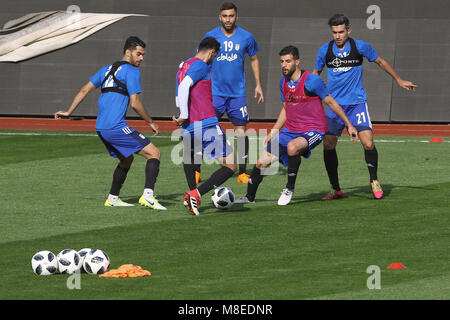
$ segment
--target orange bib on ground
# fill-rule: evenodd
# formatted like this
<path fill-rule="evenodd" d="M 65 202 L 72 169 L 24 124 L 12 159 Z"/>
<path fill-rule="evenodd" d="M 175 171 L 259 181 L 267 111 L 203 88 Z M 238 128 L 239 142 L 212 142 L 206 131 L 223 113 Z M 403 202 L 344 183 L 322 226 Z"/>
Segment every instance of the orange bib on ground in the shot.
<path fill-rule="evenodd" d="M 143 267 L 132 265 L 134 264 L 125 264 L 118 267 L 120 268 L 110 270 L 104 273 L 99 275 L 99 277 L 106 278 L 115 278 L 136 277 L 151 276 L 151 272 L 142 268 Z"/>

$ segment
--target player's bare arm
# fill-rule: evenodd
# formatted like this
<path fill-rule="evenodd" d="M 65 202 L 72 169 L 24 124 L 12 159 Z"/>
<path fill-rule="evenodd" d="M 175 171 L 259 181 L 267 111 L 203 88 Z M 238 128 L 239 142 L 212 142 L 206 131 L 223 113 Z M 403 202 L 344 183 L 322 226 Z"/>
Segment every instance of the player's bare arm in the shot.
<path fill-rule="evenodd" d="M 415 84 L 410 81 L 404 80 L 400 77 L 393 67 L 383 58 L 379 56 L 374 62 L 382 69 L 390 75 L 397 83 L 400 87 L 408 91 L 412 90 L 414 92 L 417 86 Z"/>
<path fill-rule="evenodd" d="M 356 129 L 351 123 L 347 117 L 344 111 L 341 107 L 331 95 L 329 95 L 323 99 L 323 103 L 324 102 L 332 109 L 334 113 L 340 117 L 347 127 L 348 132 L 350 137 L 352 141 L 357 142 L 358 142 L 358 133 Z"/>
<path fill-rule="evenodd" d="M 142 119 L 148 123 L 151 128 L 155 133 L 153 136 L 155 136 L 159 134 L 159 127 L 153 120 L 150 116 L 145 109 L 145 108 L 139 97 L 139 94 L 134 94 L 130 96 L 130 105 Z"/>
<path fill-rule="evenodd" d="M 277 120 L 271 130 L 267 135 L 265 139 L 264 140 L 264 145 L 265 145 L 272 140 L 281 129 L 284 125 L 286 121 L 286 116 L 285 103 L 283 103 L 283 106 L 277 119 Z"/>
<path fill-rule="evenodd" d="M 67 117 L 71 115 L 90 92 L 96 89 L 94 85 L 89 81 L 89 82 L 84 85 L 74 98 L 74 99 L 71 105 L 67 111 L 62 110 L 55 112 L 54 117 L 55 119 L 59 119 L 62 117 Z"/>
<path fill-rule="evenodd" d="M 250 62 L 256 84 L 254 94 L 254 98 L 258 98 L 258 104 L 264 102 L 264 97 L 261 84 L 260 75 L 260 65 L 258 56 L 256 54 L 251 57 L 250 58 Z"/>

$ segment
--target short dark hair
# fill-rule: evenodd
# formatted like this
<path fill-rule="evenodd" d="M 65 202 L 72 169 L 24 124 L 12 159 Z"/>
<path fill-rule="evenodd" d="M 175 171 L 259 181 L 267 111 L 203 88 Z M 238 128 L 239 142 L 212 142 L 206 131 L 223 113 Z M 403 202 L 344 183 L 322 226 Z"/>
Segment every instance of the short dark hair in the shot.
<path fill-rule="evenodd" d="M 344 24 L 345 24 L 346 28 L 349 28 L 350 24 L 349 20 L 345 15 L 341 14 L 334 14 L 328 21 L 328 23 L 330 27 L 334 26 L 338 26 Z"/>
<path fill-rule="evenodd" d="M 290 45 L 285 47 L 279 52 L 280 57 L 281 56 L 282 56 L 290 54 L 295 58 L 293 59 L 299 59 L 299 51 L 297 47 Z"/>
<path fill-rule="evenodd" d="M 125 53 L 128 49 L 132 51 L 136 49 L 137 46 L 142 46 L 140 47 L 145 48 L 146 46 L 144 42 L 139 38 L 135 36 L 131 36 L 126 39 L 123 52 Z"/>
<path fill-rule="evenodd" d="M 237 8 L 235 4 L 231 2 L 226 2 L 222 4 L 220 8 L 220 12 L 225 10 L 229 10 L 234 9 L 237 13 Z"/>
<path fill-rule="evenodd" d="M 199 52 L 205 50 L 213 49 L 218 53 L 220 50 L 220 43 L 213 37 L 205 37 L 207 38 L 202 39 L 198 47 L 198 50 Z"/>

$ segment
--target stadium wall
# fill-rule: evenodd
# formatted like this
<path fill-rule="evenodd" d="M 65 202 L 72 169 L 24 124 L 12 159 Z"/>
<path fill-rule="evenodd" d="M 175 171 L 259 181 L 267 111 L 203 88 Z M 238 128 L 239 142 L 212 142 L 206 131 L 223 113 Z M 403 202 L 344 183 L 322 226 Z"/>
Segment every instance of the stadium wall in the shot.
<path fill-rule="evenodd" d="M 239 10 L 239 25 L 253 33 L 260 47 L 261 78 L 266 101 L 259 106 L 253 98 L 254 81 L 248 58 L 246 62 L 248 110 L 252 120 L 269 120 L 277 118 L 280 108 L 279 80 L 281 76 L 278 52 L 284 45 L 292 44 L 300 48 L 302 68 L 312 70 L 318 47 L 331 39 L 331 34 L 327 25 L 328 18 L 335 13 L 345 13 L 350 19 L 354 37 L 371 43 L 381 56 L 388 60 L 403 78 L 415 82 L 419 89 L 414 93 L 405 91 L 397 86 L 388 75 L 372 63 L 365 61 L 364 82 L 368 95 L 368 103 L 372 121 L 379 122 L 413 122 L 450 123 L 450 109 L 447 105 L 450 95 L 448 88 L 450 84 L 450 1 L 444 0 L 343 0 L 339 1 L 319 0 L 235 0 Z M 76 93 L 100 67 L 121 58 L 123 42 L 130 35 L 137 35 L 147 42 L 148 48 L 145 61 L 141 66 L 144 104 L 152 116 L 163 119 L 177 113 L 174 103 L 175 75 L 180 62 L 194 54 L 194 49 L 203 35 L 218 24 L 217 15 L 222 0 L 132 0 L 127 1 L 109 0 L 95 1 L 75 0 L 2 0 L 2 9 L 0 13 L 0 25 L 31 12 L 62 10 L 76 4 L 82 12 L 148 14 L 148 17 L 128 17 L 69 47 L 21 62 L 0 64 L 0 116 L 51 116 L 56 110 L 67 108 Z M 92 117 L 96 115 L 96 101 L 99 91 L 86 99 L 75 113 L 80 116 Z M 367 9 L 372 5 L 380 7 L 380 29 L 368 29 L 368 21 L 373 23 L 374 12 Z M 128 117 L 137 117 L 133 110 L 129 110 Z M 326 71 L 321 74 L 326 81 Z"/>

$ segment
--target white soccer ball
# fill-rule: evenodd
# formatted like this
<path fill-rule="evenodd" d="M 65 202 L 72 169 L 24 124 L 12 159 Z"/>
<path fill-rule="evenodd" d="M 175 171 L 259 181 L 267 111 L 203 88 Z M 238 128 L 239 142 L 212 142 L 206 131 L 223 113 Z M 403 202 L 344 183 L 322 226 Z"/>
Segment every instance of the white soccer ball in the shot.
<path fill-rule="evenodd" d="M 83 267 L 84 259 L 85 257 L 87 253 L 88 253 L 93 249 L 89 248 L 83 248 L 78 251 L 78 253 L 81 259 L 81 263 Z M 84 271 L 84 269 L 82 266 L 81 271 Z"/>
<path fill-rule="evenodd" d="M 84 249 L 80 249 L 78 252 L 79 255 L 83 264 L 84 260 L 84 259 L 87 253 L 88 253 L 93 249 L 89 248 L 82 248 Z"/>
<path fill-rule="evenodd" d="M 110 259 L 108 255 L 102 250 L 98 249 L 94 249 L 87 253 L 84 259 L 83 267 L 86 272 L 90 274 L 101 274 L 107 271 L 110 263 Z"/>
<path fill-rule="evenodd" d="M 67 274 L 72 274 L 80 270 L 82 266 L 81 261 L 81 259 L 77 251 L 73 249 L 63 249 L 57 256 L 59 271 L 60 273 Z"/>
<path fill-rule="evenodd" d="M 54 274 L 58 272 L 58 262 L 56 256 L 52 252 L 47 250 L 43 250 L 38 252 L 34 254 L 31 260 L 31 264 L 33 272 L 38 275 L 50 275 Z"/>
<path fill-rule="evenodd" d="M 226 209 L 231 207 L 234 203 L 235 197 L 233 192 L 230 188 L 222 186 L 215 189 L 211 198 L 213 203 L 216 208 L 222 209 Z"/>

